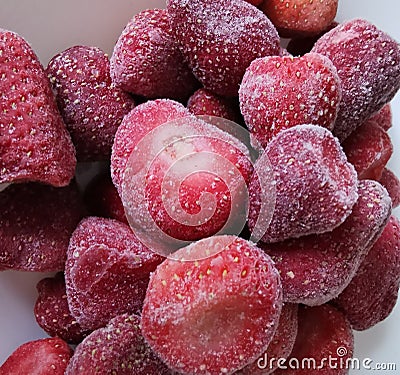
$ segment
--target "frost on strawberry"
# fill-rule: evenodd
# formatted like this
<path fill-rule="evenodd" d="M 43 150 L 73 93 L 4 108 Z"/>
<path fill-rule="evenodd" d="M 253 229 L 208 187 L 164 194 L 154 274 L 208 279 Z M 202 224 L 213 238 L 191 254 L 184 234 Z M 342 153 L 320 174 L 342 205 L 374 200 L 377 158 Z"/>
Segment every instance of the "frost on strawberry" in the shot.
<path fill-rule="evenodd" d="M 111 75 L 114 83 L 119 87 L 128 92 L 150 98 L 168 98 L 185 101 L 199 85 L 186 63 L 173 34 L 173 30 L 170 26 L 168 19 L 167 11 L 163 9 L 150 9 L 137 14 L 131 19 L 119 38 L 114 49 L 111 59 Z"/>
<path fill-rule="evenodd" d="M 279 276 L 270 258 L 253 244 L 234 236 L 216 236 L 196 242 L 176 252 L 176 260 L 168 259 L 160 265 L 152 275 L 147 291 L 142 314 L 142 329 L 144 337 L 153 349 L 172 369 L 184 374 L 230 374 L 256 359 L 264 352 L 271 341 L 277 328 L 282 304 Z"/>
<path fill-rule="evenodd" d="M 77 347 L 66 371 L 65 375 L 78 375 L 82 374 L 89 375 L 101 374 L 136 375 L 172 375 L 172 373 L 163 362 L 159 359 L 148 345 L 142 336 L 139 316 L 124 314 L 114 318 L 108 323 L 106 327 L 98 329 L 91 334 Z"/>
<path fill-rule="evenodd" d="M 184 55 L 196 76 L 205 88 L 224 96 L 237 96 L 239 85 L 246 69 L 255 58 L 272 55 L 280 55 L 279 37 L 273 25 L 262 12 L 252 5 L 240 0 L 233 0 L 228 2 L 224 0 L 216 0 L 212 1 L 204 0 L 168 0 L 167 5 L 171 26 L 175 33 L 176 40 L 180 43 Z"/>
<path fill-rule="evenodd" d="M 386 168 L 385 167 L 380 178 L 379 182 L 385 187 L 389 194 L 391 198 L 392 202 L 392 206 L 393 208 L 397 208 L 400 204 L 400 181 L 398 177 L 390 170 Z"/>
<path fill-rule="evenodd" d="M 76 226 L 85 214 L 77 187 L 74 183 L 67 187 L 58 189 L 40 184 L 31 183 L 29 184 L 15 184 L 0 193 L 0 240 L 1 244 L 0 251 L 0 266 L 11 269 L 38 272 L 60 271 L 64 269 L 69 239 Z"/>
<path fill-rule="evenodd" d="M 83 328 L 92 330 L 106 325 L 111 318 L 124 313 L 135 313 L 140 312 L 148 283 L 150 274 L 163 259 L 143 245 L 139 241 L 126 224 L 110 219 L 90 217 L 83 220 L 72 235 L 68 250 L 68 256 L 65 271 L 66 290 L 71 313 Z"/>
<path fill-rule="evenodd" d="M 350 214 L 353 206 L 357 200 L 357 176 L 353 166 L 347 162 L 346 157 L 337 140 L 330 131 L 322 127 L 313 125 L 299 125 L 292 128 L 282 131 L 268 144 L 264 155 L 257 160 L 249 190 L 250 194 L 249 227 L 256 239 L 260 239 L 265 242 L 277 242 L 290 238 L 300 237 L 304 235 L 328 232 L 339 226 Z M 276 200 L 272 219 L 265 231 L 260 232 L 257 226 L 264 201 L 264 192 L 261 187 L 259 181 L 264 175 L 273 173 L 275 181 Z"/>
<path fill-rule="evenodd" d="M 360 181 L 358 192 L 359 198 L 350 215 L 343 224 L 331 232 L 318 235 L 312 235 L 274 244 L 259 244 L 273 259 L 281 276 L 284 296 L 284 300 L 293 303 L 301 303 L 313 306 L 325 303 L 338 296 L 347 286 L 356 273 L 358 268 L 373 244 L 382 232 L 391 214 L 391 201 L 385 189 L 377 182 L 368 180 Z"/>
<path fill-rule="evenodd" d="M 388 35 L 367 21 L 359 19 L 355 19 L 341 24 L 321 37 L 314 46 L 312 52 L 320 53 L 328 57 L 333 63 L 337 69 L 339 77 L 342 83 L 343 95 L 333 133 L 341 140 L 344 140 L 349 134 L 380 109 L 393 98 L 400 86 L 400 48 L 397 42 Z"/>
<path fill-rule="evenodd" d="M 38 297 L 35 304 L 34 313 L 37 322 L 42 329 L 52 337 L 57 336 L 69 343 L 76 344 L 80 343 L 91 331 L 82 329 L 70 312 L 67 300 L 65 282 L 63 273 L 58 273 L 55 277 L 45 278 L 39 281 L 37 285 Z"/>
<path fill-rule="evenodd" d="M 110 156 L 114 135 L 124 116 L 134 107 L 134 103 L 130 96 L 115 86 L 111 81 L 110 72 L 110 64 L 107 55 L 97 47 L 75 46 L 64 51 L 52 58 L 46 70 L 56 96 L 57 104 L 73 140 L 79 161 L 86 161 L 107 160 Z"/>
<path fill-rule="evenodd" d="M 370 328 L 381 321 L 388 317 L 397 302 L 398 293 L 400 282 L 400 222 L 396 217 L 392 216 L 381 235 L 375 243 L 359 268 L 355 276 L 347 287 L 334 301 L 335 305 L 342 310 L 350 322 L 353 328 L 357 330 L 364 330 Z"/>
<path fill-rule="evenodd" d="M 40 182 L 59 187 L 68 185 L 74 175 L 76 163 L 75 151 L 70 137 L 58 111 L 51 88 L 43 68 L 34 52 L 24 39 L 12 32 L 0 29 L 0 91 L 2 98 L 0 105 L 0 184 L 10 182 Z"/>
<path fill-rule="evenodd" d="M 246 123 L 253 136 L 265 147 L 271 139 L 281 131 L 300 124 L 310 124 L 319 125 L 331 130 L 334 124 L 342 94 L 340 81 L 336 69 L 332 64 L 330 60 L 319 54 L 311 53 L 302 57 L 294 58 L 290 56 L 281 57 L 277 56 L 257 59 L 251 63 L 244 76 L 239 91 L 240 107 Z"/>
<path fill-rule="evenodd" d="M 272 359 L 284 359 L 288 358 L 293 348 L 296 339 L 298 327 L 298 304 L 289 304 L 287 303 L 283 305 L 279 320 L 279 324 L 274 336 L 265 353 L 264 353 L 254 362 L 235 373 L 237 375 L 268 375 L 274 372 L 278 367 L 277 361 L 269 362 Z"/>

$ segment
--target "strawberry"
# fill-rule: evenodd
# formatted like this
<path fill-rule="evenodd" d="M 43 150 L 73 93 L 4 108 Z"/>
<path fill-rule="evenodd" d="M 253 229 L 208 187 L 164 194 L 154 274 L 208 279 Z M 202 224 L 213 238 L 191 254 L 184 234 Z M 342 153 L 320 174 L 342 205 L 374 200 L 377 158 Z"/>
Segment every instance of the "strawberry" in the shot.
<path fill-rule="evenodd" d="M 169 24 L 167 12 L 165 9 L 148 9 L 134 16 L 127 25 L 116 43 L 111 60 L 111 73 L 114 83 L 126 91 L 149 98 L 168 98 L 185 101 L 194 90 L 198 87 L 198 83 L 185 61 Z"/>
<path fill-rule="evenodd" d="M 335 121 L 341 97 L 341 84 L 335 68 L 329 60 L 322 55 L 312 53 L 296 58 L 289 56 L 278 56 L 261 58 L 252 62 L 244 75 L 239 92 L 240 105 L 246 124 L 254 137 L 265 147 L 268 142 L 282 130 L 301 124 L 311 124 L 320 125 L 331 130 Z"/>
<path fill-rule="evenodd" d="M 212 1 L 204 0 L 167 0 L 167 8 L 170 19 L 171 26 L 175 34 L 176 39 L 181 45 L 181 49 L 195 75 L 205 88 L 210 90 L 219 95 L 226 96 L 237 96 L 239 84 L 248 65 L 256 58 L 271 55 L 280 55 L 279 37 L 273 25 L 263 13 L 251 4 L 241 0 L 232 0 L 228 2 L 224 0 L 216 0 Z"/>
<path fill-rule="evenodd" d="M 105 174 L 101 174 L 95 177 L 88 185 L 85 191 L 85 196 L 84 194 L 86 205 L 93 216 L 97 216 L 114 219 L 128 224 L 122 202 L 117 190 L 113 184 L 109 173 Z"/>
<path fill-rule="evenodd" d="M 10 269 L 38 272 L 59 271 L 64 269 L 66 254 L 70 237 L 76 226 L 85 214 L 76 184 L 72 184 L 67 187 L 57 189 L 53 187 L 31 183 L 29 184 L 15 184 L 0 193 L 0 240 L 2 244 L 0 251 L 0 265 Z"/>
<path fill-rule="evenodd" d="M 234 236 L 215 236 L 192 244 L 174 254 L 176 259 L 167 259 L 153 272 L 147 291 L 142 313 L 142 331 L 145 338 L 152 348 L 168 366 L 180 373 L 191 374 L 230 374 L 256 359 L 264 352 L 271 341 L 277 328 L 282 304 L 281 299 L 281 288 L 278 274 L 270 258 L 253 244 Z"/>
<path fill-rule="evenodd" d="M 359 330 L 365 330 L 370 328 L 389 316 L 397 301 L 398 293 L 400 282 L 400 222 L 396 217 L 392 216 L 381 235 L 376 242 L 359 268 L 355 276 L 347 287 L 334 301 L 335 305 L 344 312 L 354 329 Z"/>
<path fill-rule="evenodd" d="M 244 0 L 251 4 L 255 6 L 259 6 L 263 1 L 264 0 Z"/>
<path fill-rule="evenodd" d="M 232 100 L 219 96 L 206 89 L 199 89 L 188 99 L 187 107 L 191 113 L 199 116 L 202 115 L 206 115 L 224 118 L 236 122 L 240 122 L 240 112 L 238 108 L 236 108 L 237 104 Z"/>
<path fill-rule="evenodd" d="M 391 103 L 387 104 L 379 111 L 368 120 L 373 121 L 379 126 L 383 129 L 387 131 L 388 130 L 392 127 L 392 114 Z"/>
<path fill-rule="evenodd" d="M 319 53 L 329 58 L 337 69 L 342 85 L 343 93 L 338 115 L 333 132 L 342 141 L 369 118 L 377 112 L 393 98 L 400 86 L 400 46 L 395 40 L 372 24 L 365 20 L 355 19 L 341 24 L 322 36 L 313 47 L 312 52 Z"/>
<path fill-rule="evenodd" d="M 34 311 L 35 317 L 37 322 L 42 329 L 51 336 L 57 336 L 69 343 L 76 344 L 80 343 L 90 332 L 82 328 L 71 315 L 67 300 L 65 282 L 63 273 L 59 273 L 54 277 L 41 279 L 37 285 L 38 297 L 35 304 Z"/>
<path fill-rule="evenodd" d="M 274 244 L 259 244 L 274 260 L 281 276 L 284 296 L 284 300 L 293 303 L 301 303 L 313 306 L 323 304 L 338 296 L 347 286 L 356 273 L 358 268 L 373 244 L 382 232 L 391 214 L 391 203 L 388 194 L 380 184 L 374 181 L 364 180 L 359 183 L 359 198 L 350 215 L 344 223 L 333 231 L 324 234 L 307 236 Z"/>
<path fill-rule="evenodd" d="M 359 179 L 370 179 L 379 180 L 386 165 L 393 153 L 393 146 L 390 137 L 386 131 L 375 122 L 372 120 L 368 120 L 355 130 L 350 136 L 346 138 L 342 145 L 349 162 L 353 164 L 357 172 Z"/>
<path fill-rule="evenodd" d="M 0 375 L 20 375 L 24 374 L 47 375 L 63 375 L 67 367 L 69 361 L 72 355 L 72 351 L 66 343 L 61 338 L 49 338 L 29 342 L 22 345 L 14 351 L 11 355 L 3 364 L 0 368 Z"/>
<path fill-rule="evenodd" d="M 261 7 L 261 9 L 269 18 L 275 26 L 282 37 L 287 37 L 310 36 L 317 35 L 324 31 L 332 22 L 336 16 L 338 5 L 338 0 L 320 0 L 316 1 L 304 0 L 265 0 Z"/>
<path fill-rule="evenodd" d="M 51 88 L 43 68 L 34 52 L 23 38 L 12 32 L 0 29 L 0 90 L 2 97 L 0 105 L 0 183 L 34 181 L 41 182 L 59 187 L 68 185 L 75 172 L 76 161 L 74 147 L 57 108 Z"/>
<path fill-rule="evenodd" d="M 357 189 L 358 182 L 356 173 L 353 166 L 348 163 L 337 139 L 325 128 L 313 125 L 299 125 L 281 132 L 268 144 L 264 154 L 257 160 L 254 167 L 255 171 L 249 189 L 250 200 L 249 217 L 248 225 L 254 237 L 265 242 L 278 242 L 286 239 L 300 237 L 311 234 L 330 232 L 341 224 L 351 213 L 352 209 L 358 198 Z M 274 204 L 271 221 L 267 223 L 263 223 L 264 218 L 263 207 L 272 200 Z M 274 179 L 274 184 L 272 189 L 262 186 L 262 181 Z"/>
<path fill-rule="evenodd" d="M 379 182 L 385 187 L 389 194 L 391 198 L 392 202 L 392 206 L 393 208 L 397 208 L 400 204 L 400 181 L 398 177 L 390 170 L 386 168 L 384 168 L 380 179 Z"/>
<path fill-rule="evenodd" d="M 277 370 L 273 373 L 276 375 L 344 375 L 348 374 L 348 366 L 353 355 L 354 345 L 354 340 L 352 331 L 349 323 L 345 316 L 333 306 L 327 305 L 312 307 L 300 306 L 298 318 L 298 332 L 295 344 L 289 360 Z M 301 365 L 296 367 L 296 363 Z"/>
<path fill-rule="evenodd" d="M 259 357 L 256 361 L 252 363 L 235 373 L 237 375 L 268 375 L 274 372 L 278 367 L 277 362 L 273 363 L 267 362 L 272 358 L 278 359 L 279 358 L 286 359 L 292 351 L 296 339 L 298 327 L 298 304 L 284 304 L 281 313 L 279 320 L 279 324 L 274 336 L 265 353 Z"/>
<path fill-rule="evenodd" d="M 56 96 L 58 106 L 73 140 L 79 161 L 88 161 L 105 160 L 110 157 L 114 135 L 124 116 L 134 107 L 134 103 L 128 94 L 115 87 L 111 80 L 109 71 L 110 67 L 108 56 L 97 47 L 75 46 L 64 51 L 52 58 L 46 70 Z"/>
<path fill-rule="evenodd" d="M 81 221 L 71 237 L 67 255 L 67 261 L 65 269 L 66 292 L 71 313 L 75 319 L 84 329 L 93 330 L 106 325 L 112 317 L 125 313 L 135 313 L 140 311 L 147 287 L 150 274 L 163 259 L 143 245 L 139 241 L 126 224 L 111 219 L 88 217 Z"/>
<path fill-rule="evenodd" d="M 86 374 L 84 375 L 107 374 L 130 375 L 172 375 L 172 373 L 160 359 L 155 355 L 142 336 L 140 325 L 140 318 L 135 315 L 130 315 L 124 314 L 114 318 L 108 323 L 106 327 L 98 329 L 89 335 L 77 348 L 69 364 L 65 374 L 71 375 Z"/>

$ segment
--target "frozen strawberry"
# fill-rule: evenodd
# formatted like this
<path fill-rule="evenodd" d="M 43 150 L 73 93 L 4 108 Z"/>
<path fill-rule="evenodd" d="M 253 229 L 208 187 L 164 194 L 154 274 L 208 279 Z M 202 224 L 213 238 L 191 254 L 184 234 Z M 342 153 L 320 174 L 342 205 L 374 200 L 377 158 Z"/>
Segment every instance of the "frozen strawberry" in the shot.
<path fill-rule="evenodd" d="M 367 21 L 356 19 L 343 23 L 321 37 L 314 46 L 312 52 L 320 53 L 331 59 L 337 70 L 342 83 L 343 95 L 339 110 L 338 117 L 334 129 L 334 133 L 340 140 L 344 140 L 350 133 L 378 111 L 393 98 L 400 86 L 400 47 L 396 41 Z"/>
<path fill-rule="evenodd" d="M 328 232 L 339 226 L 350 214 L 353 206 L 357 200 L 357 176 L 353 166 L 347 162 L 346 157 L 337 140 L 330 131 L 319 126 L 309 125 L 299 125 L 281 132 L 268 144 L 264 155 L 255 163 L 255 170 L 249 190 L 250 194 L 249 227 L 255 237 L 265 242 L 276 242 L 291 238 L 299 237 L 311 234 Z M 260 218 L 265 193 L 259 183 L 260 177 L 273 173 L 275 181 L 275 207 L 271 221 L 268 227 L 257 228 L 257 222 Z"/>
<path fill-rule="evenodd" d="M 23 182 L 32 181 L 41 182 L 59 187 L 68 185 L 74 175 L 76 162 L 74 147 L 57 108 L 51 88 L 43 68 L 34 52 L 24 39 L 12 32 L 0 29 L 0 90 L 2 97 L 0 104 L 0 184 L 8 182 Z"/>
<path fill-rule="evenodd" d="M 58 273 L 55 277 L 42 279 L 37 285 L 37 290 L 39 295 L 35 305 L 34 311 L 36 320 L 40 327 L 46 331 L 52 337 L 57 336 L 69 343 L 76 344 L 80 343 L 90 332 L 81 328 L 80 326 L 72 316 L 70 312 L 67 300 L 65 282 L 63 273 Z"/>
<path fill-rule="evenodd" d="M 148 102 L 134 109 L 124 120 L 116 135 L 111 163 L 114 183 L 120 192 L 128 220 L 136 235 L 148 246 L 164 255 L 168 255 L 174 250 L 187 244 L 181 242 L 197 240 L 208 237 L 217 233 L 240 233 L 247 216 L 245 204 L 247 185 L 253 170 L 248 148 L 239 139 L 211 124 L 197 118 L 181 105 L 172 101 L 159 100 L 152 102 Z"/>
<path fill-rule="evenodd" d="M 235 108 L 235 104 L 232 100 L 225 98 L 219 96 L 206 89 L 199 89 L 190 97 L 186 107 L 190 110 L 189 111 L 196 115 L 206 115 L 224 118 L 236 122 L 240 122 L 240 116 L 239 109 Z"/>
<path fill-rule="evenodd" d="M 117 190 L 113 184 L 109 173 L 99 175 L 90 182 L 85 191 L 85 201 L 88 208 L 92 215 L 102 217 L 115 219 L 128 224 L 122 202 Z"/>
<path fill-rule="evenodd" d="M 145 294 L 150 274 L 163 259 L 141 244 L 127 225 L 112 219 L 90 217 L 83 220 L 72 235 L 69 246 L 65 274 L 67 297 L 71 313 L 83 328 L 92 330 L 106 325 L 111 318 L 124 313 L 135 313 L 140 311 Z"/>
<path fill-rule="evenodd" d="M 0 251 L 0 265 L 6 268 L 18 270 L 40 272 L 63 270 L 70 236 L 85 213 L 75 184 L 62 188 L 57 189 L 53 187 L 31 183 L 29 184 L 15 184 L 0 193 L 0 240 L 1 244 Z"/>
<path fill-rule="evenodd" d="M 286 48 L 288 52 L 294 56 L 300 56 L 305 54 L 311 52 L 314 45 L 320 37 L 338 25 L 338 23 L 334 21 L 321 33 L 317 34 L 319 35 L 304 37 L 297 37 L 290 40 Z"/>
<path fill-rule="evenodd" d="M 273 374 L 276 375 L 344 375 L 348 374 L 348 366 L 353 355 L 354 345 L 354 340 L 352 331 L 349 323 L 345 316 L 333 306 L 327 305 L 312 307 L 300 306 L 298 318 L 298 332 L 295 344 L 292 352 L 290 356 L 291 360 L 286 363 Z"/>
<path fill-rule="evenodd" d="M 396 304 L 400 281 L 400 222 L 396 217 L 392 216 L 389 222 L 386 226 L 382 234 L 371 249 L 349 285 L 339 296 L 334 302 L 336 306 L 343 311 L 354 329 L 359 330 L 364 330 L 373 326 L 388 317 Z"/>
<path fill-rule="evenodd" d="M 335 121 L 341 96 L 341 84 L 335 68 L 329 60 L 322 55 L 311 53 L 302 57 L 294 58 L 290 56 L 279 57 L 279 56 L 261 58 L 252 62 L 245 74 L 239 90 L 240 106 L 247 126 L 255 138 L 265 147 L 269 141 L 281 131 L 299 124 L 313 124 L 322 126 L 331 130 Z"/>
<path fill-rule="evenodd" d="M 47 375 L 62 375 L 64 374 L 70 359 L 72 355 L 72 351 L 66 343 L 61 338 L 49 338 L 29 342 L 22 345 L 14 351 L 11 355 L 3 364 L 0 368 L 0 375 L 20 375 L 24 374 Z"/>
<path fill-rule="evenodd" d="M 386 189 L 388 192 L 391 198 L 392 202 L 392 206 L 393 208 L 397 208 L 400 204 L 400 181 L 396 175 L 390 170 L 386 168 L 383 169 L 382 175 L 379 181 Z"/>
<path fill-rule="evenodd" d="M 169 24 L 167 12 L 165 9 L 148 9 L 134 16 L 125 28 L 117 42 L 111 60 L 111 76 L 116 85 L 129 92 L 149 98 L 169 98 L 179 100 L 186 100 L 199 84 L 188 67 L 180 50 Z"/>
<path fill-rule="evenodd" d="M 149 101 L 138 106 L 127 115 L 122 122 L 115 136 L 111 159 L 111 173 L 113 182 L 121 196 L 122 190 L 122 183 L 124 174 L 131 154 L 144 136 L 159 126 L 166 123 L 190 116 L 190 112 L 181 104 L 171 100 L 161 99 L 153 101 Z"/>
<path fill-rule="evenodd" d="M 102 374 L 135 375 L 170 375 L 172 373 L 153 352 L 144 339 L 141 332 L 139 316 L 126 314 L 115 317 L 111 320 L 106 327 L 98 329 L 88 336 L 77 348 L 70 362 L 66 371 L 66 375 L 74 375 L 83 374 L 87 375 Z"/>
<path fill-rule="evenodd" d="M 320 0 L 316 1 L 304 0 L 265 0 L 260 9 L 265 13 L 275 26 L 281 36 L 286 37 L 306 36 L 317 35 L 324 31 L 332 22 L 336 16 L 338 5 L 338 0 Z"/>
<path fill-rule="evenodd" d="M 342 145 L 349 162 L 353 164 L 357 172 L 359 179 L 370 179 L 379 180 L 386 165 L 393 153 L 393 146 L 390 137 L 386 131 L 379 126 L 374 121 L 368 120 L 359 127 L 344 141 Z"/>
<path fill-rule="evenodd" d="M 251 4 L 255 6 L 259 6 L 263 1 L 264 0 L 244 0 Z"/>
<path fill-rule="evenodd" d="M 56 96 L 58 106 L 76 147 L 78 161 L 84 161 L 107 160 L 110 156 L 114 135 L 124 116 L 134 107 L 134 103 L 130 96 L 115 86 L 111 81 L 110 72 L 110 64 L 107 55 L 101 50 L 95 47 L 75 46 L 64 51 L 52 58 L 47 68 L 47 73 Z"/>
<path fill-rule="evenodd" d="M 279 324 L 274 336 L 265 353 L 254 362 L 248 365 L 234 374 L 238 375 L 268 375 L 274 372 L 278 367 L 277 359 L 286 359 L 292 351 L 296 339 L 298 327 L 298 304 L 284 304 L 281 313 L 279 320 Z M 276 361 L 269 362 L 272 358 Z"/>
<path fill-rule="evenodd" d="M 387 104 L 379 111 L 368 120 L 373 121 L 383 129 L 387 132 L 392 126 L 392 116 L 391 103 Z"/>
<path fill-rule="evenodd" d="M 234 236 L 216 236 L 200 241 L 180 250 L 176 253 L 178 261 L 169 259 L 162 263 L 152 275 L 147 291 L 142 313 L 142 333 L 153 349 L 168 366 L 181 373 L 190 374 L 230 374 L 258 358 L 266 349 L 272 339 L 278 324 L 281 307 L 281 290 L 279 276 L 270 258 L 253 244 Z"/>
<path fill-rule="evenodd" d="M 260 245 L 274 260 L 281 276 L 284 296 L 285 301 L 310 305 L 320 305 L 338 296 L 348 285 L 371 247 L 381 233 L 389 218 L 391 211 L 391 202 L 386 190 L 377 182 L 368 180 L 360 181 L 359 190 L 359 198 L 347 220 L 340 226 L 331 232 L 319 235 L 312 235 L 294 240 L 289 240 L 281 243 Z"/>
<path fill-rule="evenodd" d="M 205 88 L 223 96 L 237 96 L 240 83 L 247 67 L 255 58 L 272 55 L 279 55 L 280 49 L 279 37 L 273 25 L 262 12 L 252 5 L 241 0 L 232 0 L 228 2 L 224 0 L 194 0 L 190 1 L 182 0 L 167 0 L 167 7 L 170 18 L 171 26 L 175 33 L 176 38 L 181 44 L 181 48 L 195 75 Z"/>

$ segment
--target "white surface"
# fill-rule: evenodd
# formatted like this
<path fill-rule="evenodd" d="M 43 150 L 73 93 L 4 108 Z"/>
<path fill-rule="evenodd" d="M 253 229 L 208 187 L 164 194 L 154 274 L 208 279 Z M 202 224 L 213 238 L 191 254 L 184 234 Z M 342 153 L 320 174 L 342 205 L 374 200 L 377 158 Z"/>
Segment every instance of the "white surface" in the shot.
<path fill-rule="evenodd" d="M 114 43 L 125 25 L 132 15 L 145 8 L 163 7 L 163 0 L 148 0 L 144 1 L 132 0 L 73 0 L 65 1 L 43 0 L 0 0 L 0 27 L 18 32 L 28 40 L 45 65 L 53 55 L 74 44 L 85 44 L 98 46 L 111 54 Z M 33 307 L 36 297 L 35 284 L 46 275 L 6 271 L 0 273 L 0 365 L 11 352 L 22 343 L 45 336 L 44 332 L 37 326 L 33 314 Z M 400 304 L 387 320 L 367 332 L 356 334 L 356 356 L 361 359 L 369 357 L 375 362 L 386 363 L 397 361 L 397 371 L 352 371 L 351 374 L 400 374 Z M 343 20 L 359 17 L 368 19 L 400 41 L 400 25 L 398 18 L 400 7 L 398 0 L 339 0 L 340 4 L 337 20 Z M 400 94 L 393 103 L 394 127 L 390 132 L 395 146 L 395 152 L 389 166 L 400 176 Z"/>

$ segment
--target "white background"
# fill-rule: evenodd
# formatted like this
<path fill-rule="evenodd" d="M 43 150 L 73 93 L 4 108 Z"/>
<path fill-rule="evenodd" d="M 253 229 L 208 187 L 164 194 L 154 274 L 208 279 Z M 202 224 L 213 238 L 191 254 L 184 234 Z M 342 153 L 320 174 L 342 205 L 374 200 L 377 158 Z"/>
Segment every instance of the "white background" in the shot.
<path fill-rule="evenodd" d="M 117 38 L 132 15 L 145 8 L 163 7 L 164 2 L 160 0 L 71 0 L 67 1 L 53 0 L 0 0 L 0 27 L 18 32 L 29 41 L 45 66 L 53 55 L 75 44 L 95 45 L 110 53 Z M 0 273 L 0 365 L 18 345 L 30 340 L 45 337 L 44 332 L 37 326 L 32 312 L 36 296 L 35 284 L 45 275 L 41 274 L 30 274 L 6 271 Z M 356 334 L 356 356 L 361 359 L 367 357 L 377 362 L 397 362 L 397 372 L 389 371 L 353 371 L 352 374 L 392 374 L 400 373 L 400 304 L 388 319 L 374 328 L 365 332 Z M 337 20 L 342 20 L 360 17 L 368 19 L 400 41 L 400 2 L 396 0 L 339 0 L 340 5 Z M 389 165 L 400 176 L 400 93 L 393 102 L 394 128 L 390 131 L 395 147 L 395 152 Z"/>

